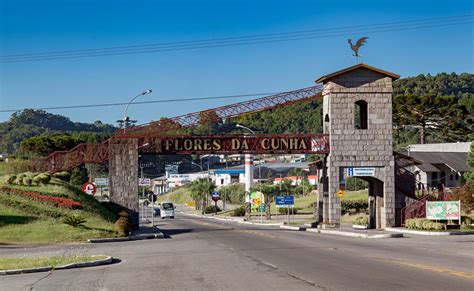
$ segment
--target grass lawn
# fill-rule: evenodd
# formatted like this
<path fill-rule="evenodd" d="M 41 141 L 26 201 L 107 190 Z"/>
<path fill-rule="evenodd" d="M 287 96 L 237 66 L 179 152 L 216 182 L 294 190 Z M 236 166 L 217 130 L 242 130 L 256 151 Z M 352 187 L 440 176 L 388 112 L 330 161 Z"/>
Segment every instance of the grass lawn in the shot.
<path fill-rule="evenodd" d="M 50 243 L 73 242 L 83 242 L 90 238 L 111 237 L 117 236 L 114 230 L 115 215 L 106 209 L 94 198 L 81 192 L 78 188 L 57 179 L 51 179 L 52 184 L 43 186 L 8 186 L 10 187 L 30 191 L 44 195 L 58 196 L 71 199 L 82 203 L 82 209 L 73 209 L 66 207 L 52 205 L 39 200 L 29 198 L 22 195 L 0 192 L 0 244 L 27 243 Z M 62 222 L 63 217 L 69 214 L 78 214 L 85 218 L 86 222 L 82 226 L 74 227 L 67 225 Z"/>
<path fill-rule="evenodd" d="M 73 263 L 78 263 L 96 260 L 104 259 L 108 256 L 100 255 L 92 255 L 94 256 L 86 255 L 79 255 L 77 256 L 57 256 L 41 258 L 0 258 L 0 270 L 6 270 L 21 269 L 43 267 L 54 267 L 61 266 Z"/>
<path fill-rule="evenodd" d="M 297 213 L 304 214 L 302 213 L 313 214 L 314 210 L 311 204 L 315 202 L 317 197 L 316 195 L 308 195 L 303 197 L 295 197 L 295 207 L 300 208 Z M 359 200 L 368 200 L 368 190 L 360 190 L 358 191 L 346 191 L 343 199 L 352 201 Z M 275 204 L 275 202 L 271 202 L 271 214 L 279 214 L 278 209 Z"/>
<path fill-rule="evenodd" d="M 190 191 L 187 187 L 183 187 L 163 195 L 158 196 L 157 201 L 158 203 L 166 201 L 168 202 L 172 202 L 175 204 L 185 204 L 188 202 L 192 202 L 193 200 L 190 195 Z"/>

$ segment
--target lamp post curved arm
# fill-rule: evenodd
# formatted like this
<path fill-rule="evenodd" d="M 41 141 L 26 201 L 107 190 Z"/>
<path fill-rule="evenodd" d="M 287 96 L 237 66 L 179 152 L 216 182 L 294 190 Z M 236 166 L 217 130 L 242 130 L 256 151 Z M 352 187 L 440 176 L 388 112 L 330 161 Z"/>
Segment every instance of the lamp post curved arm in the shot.
<path fill-rule="evenodd" d="M 255 134 L 255 132 L 249 128 L 245 126 L 238 124 L 236 124 L 236 127 L 242 128 L 247 130 L 250 131 L 254 136 Z"/>
<path fill-rule="evenodd" d="M 138 94 L 131 99 L 127 105 L 125 109 L 124 114 L 123 121 L 126 122 L 128 117 L 127 115 L 128 109 L 131 104 L 136 99 L 141 96 L 151 94 L 153 90 L 149 89 L 145 91 L 144 91 L 139 94 Z M 126 124 L 124 124 L 124 127 L 126 127 Z"/>

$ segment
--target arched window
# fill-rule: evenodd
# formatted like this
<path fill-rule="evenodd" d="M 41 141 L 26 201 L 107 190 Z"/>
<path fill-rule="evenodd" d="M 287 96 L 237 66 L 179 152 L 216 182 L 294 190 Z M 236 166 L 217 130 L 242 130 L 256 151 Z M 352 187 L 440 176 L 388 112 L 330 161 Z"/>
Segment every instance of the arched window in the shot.
<path fill-rule="evenodd" d="M 324 118 L 324 125 L 323 132 L 325 133 L 329 133 L 329 116 L 327 113 Z"/>
<path fill-rule="evenodd" d="M 354 125 L 355 129 L 367 129 L 368 127 L 368 104 L 367 102 L 363 100 L 358 100 L 360 101 L 355 102 L 354 109 Z"/>

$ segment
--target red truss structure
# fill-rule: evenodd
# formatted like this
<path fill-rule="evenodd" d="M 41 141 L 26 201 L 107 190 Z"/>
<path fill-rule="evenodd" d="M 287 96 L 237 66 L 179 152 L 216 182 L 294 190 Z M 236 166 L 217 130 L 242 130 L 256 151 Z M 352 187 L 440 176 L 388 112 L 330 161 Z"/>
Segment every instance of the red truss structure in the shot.
<path fill-rule="evenodd" d="M 140 135 L 152 132 L 169 135 L 174 134 L 178 134 L 180 130 L 211 122 L 216 122 L 221 120 L 234 118 L 243 115 L 271 109 L 278 106 L 285 106 L 314 99 L 322 99 L 322 93 L 321 95 L 322 86 L 315 86 L 297 90 L 237 103 L 203 111 L 192 113 L 171 118 L 162 118 L 161 120 L 138 126 L 116 131 L 116 137 Z"/>
<path fill-rule="evenodd" d="M 289 105 L 307 101 L 314 99 L 322 99 L 322 86 L 314 86 L 301 89 L 233 104 L 171 118 L 163 118 L 158 121 L 130 128 L 117 130 L 112 139 L 131 138 L 138 138 L 143 141 L 146 138 L 170 136 L 182 134 L 182 130 L 196 126 L 203 123 L 214 122 L 271 109 L 276 107 Z M 108 155 L 110 139 L 99 144 L 80 144 L 68 151 L 58 151 L 54 152 L 42 159 L 37 161 L 36 170 L 55 172 L 65 170 L 70 170 L 84 163 L 101 163 L 108 160 Z"/>

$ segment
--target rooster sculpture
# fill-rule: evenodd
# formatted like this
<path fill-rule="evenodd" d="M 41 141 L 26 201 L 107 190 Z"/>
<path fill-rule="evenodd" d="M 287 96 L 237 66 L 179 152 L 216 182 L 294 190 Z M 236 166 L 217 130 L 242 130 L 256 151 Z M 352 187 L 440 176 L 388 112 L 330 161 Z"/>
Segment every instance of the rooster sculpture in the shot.
<path fill-rule="evenodd" d="M 352 39 L 348 39 L 348 42 L 351 48 L 354 52 L 354 56 L 356 57 L 356 62 L 358 62 L 358 59 L 360 56 L 358 52 L 360 47 L 364 45 L 365 44 L 368 37 L 363 37 L 358 40 L 357 41 L 355 45 L 352 43 Z"/>

